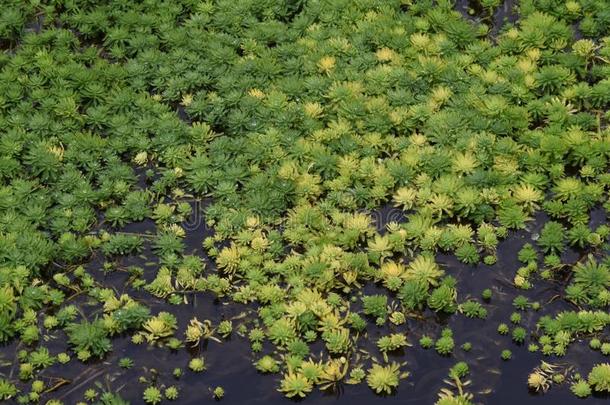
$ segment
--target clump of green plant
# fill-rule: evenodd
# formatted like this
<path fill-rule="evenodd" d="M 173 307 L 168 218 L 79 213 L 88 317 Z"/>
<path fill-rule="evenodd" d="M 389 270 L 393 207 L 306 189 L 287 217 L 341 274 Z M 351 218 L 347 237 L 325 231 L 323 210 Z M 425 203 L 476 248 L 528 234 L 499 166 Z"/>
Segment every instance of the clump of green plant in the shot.
<path fill-rule="evenodd" d="M 220 386 L 216 386 L 213 391 L 213 395 L 216 400 L 219 400 L 223 398 L 225 394 L 225 393 L 224 389 Z"/>
<path fill-rule="evenodd" d="M 459 305 L 459 311 L 465 315 L 470 318 L 479 318 L 484 319 L 487 315 L 487 311 L 480 303 L 473 300 L 468 300 Z"/>
<path fill-rule="evenodd" d="M 435 253 L 452 254 L 467 267 L 492 266 L 503 257 L 498 244 L 513 230 L 529 231 L 538 210 L 550 218 L 518 255 L 523 265 L 512 280 L 518 289 L 532 289 L 539 280 L 570 279 L 564 295 L 583 311 L 547 315 L 538 320 L 540 349 L 544 355 L 562 355 L 573 340 L 600 331 L 607 323 L 608 287 L 603 249 L 610 232 L 605 224 L 590 230 L 591 210 L 607 206 L 608 107 L 610 102 L 608 8 L 604 1 L 521 1 L 515 9 L 520 18 L 498 30 L 489 28 L 498 0 L 480 1 L 484 14 L 469 20 L 457 13 L 452 2 L 291 2 L 279 5 L 254 2 L 122 2 L 120 6 L 88 2 L 7 2 L 0 19 L 0 95 L 0 342 L 22 341 L 30 352 L 20 357 L 20 378 L 36 378 L 53 356 L 36 347 L 62 328 L 80 360 L 103 356 L 111 349 L 111 339 L 133 330 L 132 343 L 181 348 L 174 312 L 202 291 L 226 303 L 252 304 L 257 330 L 249 336 L 253 351 L 276 350 L 294 396 L 304 396 L 316 386 L 332 386 L 350 369 L 326 364 L 323 384 L 311 380 L 318 369 L 304 360 L 312 346 L 323 343 L 325 354 L 350 357 L 361 350 L 370 322 L 396 327 L 424 310 L 484 318 L 485 308 L 473 300 L 458 301 L 459 285 L 435 260 Z M 203 241 L 208 267 L 191 251 L 185 223 L 192 213 L 192 200 L 207 198 L 204 219 L 214 234 Z M 226 319 L 213 327 L 194 318 L 185 331 L 186 345 L 238 335 Z M 371 211 L 392 202 L 403 218 L 378 229 Z M 104 255 L 103 272 L 127 273 L 125 286 L 115 285 L 85 264 Z M 128 296 L 135 290 L 166 302 L 156 316 Z M 566 245 L 596 257 L 573 265 L 560 261 Z M 151 266 L 122 266 L 144 253 Z M 469 399 L 453 392 L 438 401 L 469 403 Z M 378 291 L 355 300 L 366 284 L 375 284 Z M 71 299 L 89 297 L 80 315 Z M 524 325 L 514 327 L 513 340 L 522 342 Z M 443 352 L 454 345 L 447 336 L 439 337 Z M 515 310 L 536 309 L 519 299 Z M 516 312 L 510 322 L 521 324 L 521 315 Z M 397 345 L 383 340 L 386 351 Z"/>
<path fill-rule="evenodd" d="M 435 344 L 435 348 L 438 353 L 442 355 L 447 355 L 451 354 L 454 348 L 455 344 L 453 337 L 453 333 L 451 329 L 447 328 L 444 328 L 441 334 L 441 337 L 437 340 Z"/>
<path fill-rule="evenodd" d="M 366 379 L 367 383 L 372 390 L 379 394 L 384 393 L 390 395 L 392 391 L 398 387 L 400 379 L 406 378 L 409 374 L 400 371 L 400 365 L 396 363 L 392 363 L 385 366 L 382 366 L 378 364 L 373 364 L 371 368 L 368 371 Z"/>
<path fill-rule="evenodd" d="M 450 368 L 448 375 L 450 379 L 445 381 L 449 388 L 443 387 L 438 394 L 439 399 L 434 403 L 440 405 L 445 404 L 472 404 L 473 394 L 466 392 L 465 388 L 470 384 L 470 380 L 466 380 L 465 378 L 470 372 L 468 364 L 464 362 L 459 362 Z"/>
<path fill-rule="evenodd" d="M 369 296 L 365 296 L 362 298 L 363 308 L 364 313 L 371 316 L 375 318 L 377 323 L 384 323 L 388 313 L 387 306 L 387 296 L 383 295 L 371 295 Z"/>
<path fill-rule="evenodd" d="M 311 382 L 307 378 L 301 374 L 289 372 L 283 376 L 279 390 L 279 391 L 284 393 L 286 397 L 290 398 L 297 397 L 303 398 L 312 390 L 313 386 Z"/>
<path fill-rule="evenodd" d="M 14 397 L 19 391 L 15 385 L 8 381 L 4 379 L 0 379 L 0 399 L 4 400 L 8 400 Z"/>
<path fill-rule="evenodd" d="M 84 321 L 80 323 L 72 323 L 65 328 L 69 342 L 77 353 L 79 359 L 85 361 L 91 356 L 101 357 L 112 349 L 112 345 L 108 336 L 109 334 L 101 320 L 96 320 L 92 322 Z"/>
<path fill-rule="evenodd" d="M 589 384 L 586 380 L 579 379 L 579 380 L 573 383 L 570 387 L 571 392 L 576 396 L 580 398 L 584 398 L 590 396 L 592 391 L 591 388 Z"/>
<path fill-rule="evenodd" d="M 379 349 L 383 354 L 385 360 L 387 363 L 387 356 L 388 352 L 394 351 L 405 347 L 409 345 L 405 335 L 400 333 L 396 333 L 390 335 L 381 337 L 377 342 L 377 345 Z"/>
<path fill-rule="evenodd" d="M 594 366 L 591 370 L 588 376 L 588 382 L 594 391 L 599 392 L 610 392 L 610 364 L 606 363 L 602 363 Z"/>
<path fill-rule="evenodd" d="M 161 392 L 158 388 L 153 386 L 149 386 L 144 390 L 143 395 L 143 399 L 145 403 L 150 404 L 157 404 L 161 403 L 163 397 Z"/>
<path fill-rule="evenodd" d="M 190 369 L 195 372 L 201 372 L 205 370 L 206 368 L 205 362 L 204 358 L 200 357 L 195 357 L 190 360 L 188 365 L 189 369 Z"/>

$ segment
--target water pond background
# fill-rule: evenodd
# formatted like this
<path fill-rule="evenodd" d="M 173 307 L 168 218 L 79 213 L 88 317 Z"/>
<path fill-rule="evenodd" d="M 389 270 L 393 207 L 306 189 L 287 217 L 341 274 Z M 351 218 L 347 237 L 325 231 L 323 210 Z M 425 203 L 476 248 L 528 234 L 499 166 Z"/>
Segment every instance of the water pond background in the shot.
<path fill-rule="evenodd" d="M 526 230 L 513 233 L 499 244 L 497 265 L 464 265 L 452 256 L 439 254 L 437 260 L 447 273 L 458 280 L 459 302 L 471 297 L 478 298 L 485 287 L 493 289 L 493 298 L 485 306 L 489 313 L 486 320 L 468 318 L 458 314 L 442 318 L 428 309 L 421 319 L 410 319 L 395 330 L 407 331 L 407 337 L 412 346 L 390 356 L 390 360 L 405 362 L 410 376 L 402 382 L 394 395 L 382 397 L 374 394 L 365 383 L 353 386 L 339 386 L 336 390 L 323 392 L 316 389 L 301 402 L 308 404 L 358 405 L 375 403 L 390 404 L 430 404 L 434 402 L 450 367 L 458 361 L 467 361 L 471 369 L 469 391 L 475 395 L 475 402 L 499 405 L 518 403 L 539 405 L 580 403 L 589 405 L 608 402 L 608 396 L 594 395 L 584 400 L 577 399 L 569 390 L 569 384 L 554 385 L 544 394 L 531 392 L 527 386 L 527 375 L 544 360 L 587 374 L 592 364 L 608 361 L 601 353 L 590 349 L 587 340 L 579 340 L 571 344 L 565 356 L 548 358 L 539 353 L 528 353 L 526 344 L 517 345 L 507 336 L 500 336 L 496 330 L 499 323 L 506 322 L 513 311 L 512 300 L 518 295 L 526 295 L 529 300 L 541 302 L 542 310 L 523 312 L 522 325 L 529 331 L 535 331 L 536 320 L 543 315 L 577 308 L 560 297 L 569 280 L 555 281 L 536 280 L 532 289 L 525 291 L 515 289 L 511 281 L 520 265 L 516 253 L 539 232 L 547 218 L 540 213 Z M 176 351 L 131 343 L 129 335 L 112 339 L 113 351 L 102 361 L 84 363 L 72 362 L 65 366 L 57 364 L 45 370 L 40 376 L 57 382 L 56 389 L 42 398 L 61 400 L 70 405 L 82 400 L 84 391 L 97 383 L 101 389 L 117 392 L 133 404 L 143 403 L 141 396 L 145 385 L 136 383 L 141 376 L 168 385 L 176 384 L 180 390 L 180 398 L 172 403 L 183 405 L 213 403 L 211 389 L 221 385 L 226 392 L 221 404 L 268 404 L 291 403 L 277 389 L 280 375 L 261 375 L 252 364 L 253 358 L 248 340 L 234 332 L 229 340 L 221 343 L 209 340 L 195 351 L 186 348 Z M 224 319 L 246 319 L 255 308 L 224 302 L 207 293 L 191 294 L 189 304 L 179 310 L 145 292 L 129 289 L 130 296 L 147 303 L 153 314 L 166 309 L 178 317 L 178 330 L 184 330 L 191 318 L 208 319 L 215 324 Z M 139 266 L 145 269 L 144 277 L 149 281 L 155 276 L 158 263 L 147 245 L 141 255 L 118 258 L 113 272 L 104 273 L 101 266 L 105 259 L 99 251 L 88 264 L 89 271 L 106 286 L 112 286 L 120 293 L 128 284 L 128 266 Z M 186 253 L 206 257 L 201 241 L 212 232 L 206 227 L 201 213 L 206 201 L 193 201 L 194 216 L 186 225 Z M 437 337 L 444 326 L 450 326 L 456 339 L 456 348 L 452 357 L 439 356 L 433 349 L 423 350 L 416 342 L 424 332 Z M 0 348 L 0 372 L 12 378 L 18 373 L 18 360 L 13 358 L 19 349 L 19 342 Z M 171 374 L 175 366 L 185 368 L 193 355 L 200 355 L 206 358 L 207 370 L 202 373 L 187 372 L 177 381 Z M 492 17 L 494 30 L 498 30 L 503 21 L 515 21 L 512 13 L 513 1 L 505 1 Z M 366 340 L 372 350 L 376 350 L 372 342 L 393 331 L 392 326 L 378 327 L 369 322 Z M 128 225 L 123 231 L 143 234 L 155 232 L 154 223 L 148 220 Z M 401 221 L 388 206 L 375 213 L 380 231 L 389 220 Z M 52 353 L 65 350 L 65 335 L 60 331 L 46 344 Z M 468 0 L 456 1 L 456 8 L 468 18 L 475 18 L 469 9 L 479 12 Z M 568 249 L 561 255 L 564 263 L 576 263 L 581 257 L 581 253 Z M 607 222 L 605 211 L 600 208 L 592 214 L 592 226 Z M 118 360 L 126 356 L 134 360 L 135 366 L 127 370 L 118 367 Z M 500 351 L 509 348 L 514 355 L 508 362 L 501 359 Z M 472 342 L 473 350 L 467 353 L 458 348 L 465 341 Z M 88 306 L 87 297 L 75 297 L 72 303 Z M 364 288 L 369 295 L 377 289 L 373 284 Z M 206 259 L 208 268 L 214 266 Z"/>
<path fill-rule="evenodd" d="M 459 314 L 440 317 L 428 309 L 421 319 L 407 318 L 407 324 L 395 328 L 405 333 L 412 346 L 390 356 L 390 360 L 405 362 L 410 376 L 402 381 L 395 394 L 383 398 L 374 394 L 366 384 L 340 386 L 334 391 L 321 392 L 317 389 L 300 402 L 311 404 L 355 405 L 375 403 L 392 404 L 430 404 L 434 402 L 450 367 L 458 361 L 467 361 L 471 370 L 469 391 L 474 393 L 476 403 L 497 404 L 532 404 L 607 403 L 609 397 L 596 395 L 582 401 L 569 392 L 569 384 L 555 385 L 545 394 L 533 393 L 527 388 L 527 376 L 543 360 L 564 366 L 573 366 L 575 371 L 587 373 L 591 364 L 607 361 L 601 353 L 590 349 L 587 340 L 578 340 L 570 345 L 564 358 L 550 358 L 527 351 L 527 343 L 520 345 L 513 343 L 510 337 L 497 334 L 497 324 L 507 321 L 513 310 L 512 299 L 521 294 L 542 304 L 541 310 L 523 312 L 522 325 L 529 331 L 535 331 L 536 320 L 543 315 L 576 308 L 559 296 L 568 280 L 556 282 L 537 280 L 530 291 L 516 290 L 511 281 L 520 265 L 517 256 L 518 250 L 540 230 L 547 218 L 540 213 L 526 230 L 513 233 L 498 246 L 498 262 L 495 266 L 462 264 L 452 255 L 437 254 L 437 262 L 458 280 L 459 302 L 469 297 L 478 298 L 484 288 L 492 288 L 493 298 L 484 306 L 488 311 L 487 320 L 471 319 Z M 214 402 L 211 391 L 216 385 L 225 388 L 225 397 L 219 402 L 225 404 L 266 404 L 291 403 L 277 389 L 280 375 L 261 375 L 252 364 L 253 358 L 248 340 L 234 332 L 229 340 L 221 343 L 208 340 L 195 351 L 186 347 L 178 351 L 131 343 L 129 335 L 112 339 L 114 350 L 102 361 L 83 363 L 74 361 L 65 366 L 57 364 L 45 370 L 41 376 L 57 381 L 59 387 L 47 396 L 72 404 L 82 400 L 84 391 L 97 383 L 100 388 L 118 393 L 133 404 L 142 403 L 141 394 L 145 385 L 136 383 L 141 375 L 167 385 L 177 384 L 181 396 L 172 403 L 188 405 Z M 177 315 L 179 330 L 184 330 L 191 318 L 209 319 L 215 324 L 224 319 L 246 319 L 253 308 L 239 304 L 227 304 L 206 293 L 192 294 L 188 304 L 178 311 L 166 302 L 152 298 L 147 292 L 129 289 L 128 294 L 150 306 L 152 314 L 166 309 Z M 108 273 L 101 270 L 104 259 L 100 253 L 89 264 L 89 270 L 100 282 L 121 292 L 129 277 L 126 268 L 135 265 L 145 268 L 145 277 L 154 277 L 158 264 L 148 245 L 141 255 L 121 257 L 116 263 L 116 270 Z M 185 240 L 187 247 L 186 253 L 205 257 L 201 242 L 212 232 L 205 227 L 201 211 L 206 202 L 193 202 L 194 214 L 184 225 L 188 230 Z M 423 350 L 417 342 L 422 333 L 437 337 L 444 326 L 449 326 L 454 332 L 457 347 L 451 357 L 440 356 L 434 349 Z M 208 369 L 202 373 L 185 372 L 178 381 L 171 374 L 175 366 L 185 369 L 192 355 L 203 355 Z M 372 353 L 376 350 L 372 342 L 393 331 L 392 326 L 378 327 L 369 322 L 366 340 Z M 386 221 L 401 221 L 400 214 L 388 206 L 372 215 L 377 221 L 377 229 L 383 229 Z M 149 220 L 128 225 L 123 231 L 144 234 L 154 232 L 154 223 Z M 47 347 L 53 352 L 65 350 L 64 332 L 57 332 Z M 17 373 L 17 362 L 5 358 L 1 371 L 7 374 Z M 568 263 L 576 262 L 582 255 L 568 248 L 561 257 Z M 606 221 L 605 210 L 599 209 L 592 213 L 592 226 Z M 135 366 L 127 370 L 118 367 L 118 360 L 126 356 L 134 360 Z M 17 353 L 18 342 L 2 348 L 2 354 Z M 501 360 L 500 352 L 507 348 L 513 352 L 512 360 Z M 458 347 L 467 340 L 474 348 L 468 354 Z M 72 302 L 87 306 L 87 298 L 78 297 Z M 368 284 L 365 288 L 367 294 L 375 293 L 377 287 Z M 63 386 L 62 379 L 71 381 Z"/>

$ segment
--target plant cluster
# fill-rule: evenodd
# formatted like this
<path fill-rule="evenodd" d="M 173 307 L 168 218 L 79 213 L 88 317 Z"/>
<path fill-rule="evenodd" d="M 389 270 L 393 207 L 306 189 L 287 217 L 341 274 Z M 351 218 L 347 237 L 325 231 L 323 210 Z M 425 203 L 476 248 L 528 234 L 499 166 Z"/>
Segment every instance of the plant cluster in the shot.
<path fill-rule="evenodd" d="M 18 396 L 17 378 L 28 383 L 53 364 L 102 359 L 112 348 L 112 338 L 129 333 L 134 344 L 149 344 L 177 350 L 185 346 L 196 348 L 203 341 L 245 334 L 227 318 L 214 325 L 194 319 L 183 329 L 174 313 L 196 293 L 206 292 L 234 305 L 249 304 L 255 311 L 248 336 L 259 372 L 283 374 L 278 391 L 293 399 L 307 396 L 314 388 L 329 389 L 348 376 L 351 383 L 364 381 L 377 393 L 391 394 L 406 374 L 387 354 L 406 346 L 407 317 L 426 310 L 445 317 L 459 311 L 469 318 L 487 318 L 485 305 L 461 295 L 456 272 L 439 264 L 436 254 L 450 254 L 471 267 L 495 266 L 499 242 L 512 231 L 526 229 L 540 210 L 550 217 L 534 240 L 518 253 L 523 265 L 512 280 L 516 289 L 531 289 L 537 281 L 571 278 L 564 295 L 580 310 L 540 317 L 538 342 L 544 355 L 562 355 L 577 336 L 599 333 L 609 324 L 610 266 L 601 249 L 610 236 L 608 225 L 590 226 L 591 210 L 609 207 L 610 14 L 605 0 L 518 2 L 519 21 L 503 25 L 493 36 L 489 19 L 464 19 L 449 0 L 278 1 L 176 0 L 125 1 L 9 0 L 0 14 L 0 284 L 0 344 L 21 340 L 16 381 L 0 379 L 0 399 Z M 209 265 L 186 249 L 186 223 L 198 198 L 209 199 L 204 221 L 215 231 L 202 242 Z M 103 273 L 121 269 L 120 261 L 147 251 L 156 257 L 153 274 L 132 266 L 124 288 L 111 288 L 90 259 L 101 259 Z M 377 341 L 384 363 L 355 360 L 368 330 L 389 325 L 397 330 Z M 456 346 L 451 329 L 445 329 L 436 341 L 423 336 L 419 343 L 449 357 Z M 142 393 L 145 403 L 177 398 L 177 391 L 151 382 Z M 371 211 L 391 203 L 405 219 L 376 224 Z M 586 382 L 595 391 L 607 391 L 605 364 L 594 366 Z M 45 343 L 51 337 L 62 336 L 75 355 L 49 353 Z M 567 247 L 592 253 L 576 264 L 562 263 L 561 253 Z M 172 305 L 153 312 L 135 297 L 134 290 Z M 440 397 L 439 404 L 468 403 L 471 398 L 460 390 Z M 512 339 L 521 344 L 530 335 L 524 326 L 514 326 Z M 193 357 L 188 368 L 197 373 L 207 368 L 202 357 Z M 317 343 L 330 358 L 316 361 L 309 351 Z M 455 383 L 467 374 L 462 364 L 451 369 Z M 518 296 L 516 310 L 534 309 L 534 304 Z M 150 232 L 135 232 L 131 224 L 150 224 Z M 489 16 L 500 2 L 482 1 Z M 100 403 L 113 403 L 113 396 L 102 394 Z M 363 293 L 366 284 L 376 286 L 376 293 Z M 74 301 L 79 296 L 89 297 L 85 305 Z M 574 384 L 583 394 L 584 378 Z M 520 324 L 519 311 L 510 320 Z M 504 323 L 498 332 L 511 332 Z"/>

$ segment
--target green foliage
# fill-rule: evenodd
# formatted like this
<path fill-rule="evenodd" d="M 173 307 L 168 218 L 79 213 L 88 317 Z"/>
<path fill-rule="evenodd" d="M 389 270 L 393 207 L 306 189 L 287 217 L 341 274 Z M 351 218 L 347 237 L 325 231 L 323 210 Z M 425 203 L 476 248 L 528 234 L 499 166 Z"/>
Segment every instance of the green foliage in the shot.
<path fill-rule="evenodd" d="M 434 344 L 434 340 L 430 337 L 425 335 L 420 338 L 419 342 L 422 348 L 426 349 L 431 348 Z"/>
<path fill-rule="evenodd" d="M 568 298 L 579 304 L 587 304 L 593 307 L 607 307 L 610 303 L 610 269 L 605 262 L 599 263 L 590 255 L 586 261 L 579 262 L 573 268 L 573 279 L 566 291 Z"/>
<path fill-rule="evenodd" d="M 156 387 L 152 386 L 148 386 L 144 391 L 143 394 L 143 399 L 145 403 L 150 404 L 154 404 L 152 405 L 159 404 L 162 400 L 162 394 L 160 390 Z"/>
<path fill-rule="evenodd" d="M 447 328 L 442 331 L 441 337 L 437 340 L 435 344 L 435 348 L 438 353 L 442 355 L 450 355 L 455 347 L 452 330 Z"/>
<path fill-rule="evenodd" d="M 280 385 L 279 391 L 284 393 L 286 397 L 290 398 L 297 397 L 304 398 L 312 389 L 312 383 L 306 378 L 301 374 L 289 372 L 288 374 L 285 374 L 281 382 L 281 387 Z"/>
<path fill-rule="evenodd" d="M 609 321 L 603 314 L 610 303 L 608 262 L 594 257 L 568 268 L 560 262 L 565 245 L 601 256 L 609 235 L 608 228 L 589 229 L 591 210 L 607 205 L 610 86 L 609 9 L 605 1 L 518 1 L 518 21 L 490 30 L 487 23 L 501 2 L 480 0 L 483 14 L 467 20 L 447 1 L 202 2 L 196 1 L 97 2 L 7 0 L 0 15 L 0 239 L 0 343 L 7 344 L 18 338 L 26 345 L 43 344 L 62 327 L 77 358 L 103 357 L 111 348 L 111 338 L 136 329 L 131 341 L 179 348 L 178 321 L 172 312 L 201 292 L 255 309 L 256 332 L 250 334 L 252 349 L 283 352 L 281 391 L 290 397 L 304 397 L 317 385 L 327 388 L 363 365 L 348 364 L 344 373 L 324 368 L 322 383 L 308 379 L 297 367 L 314 345 L 324 343 L 325 354 L 346 356 L 363 348 L 369 319 L 358 315 L 357 297 L 362 297 L 362 312 L 381 326 L 389 319 L 394 327 L 426 310 L 484 318 L 487 310 L 473 299 L 458 303 L 458 284 L 435 260 L 435 253 L 452 254 L 470 268 L 481 262 L 498 268 L 504 253 L 495 251 L 510 230 L 528 230 L 540 208 L 550 217 L 533 246 L 526 244 L 517 257 L 524 263 L 513 281 L 518 288 L 570 276 L 565 296 L 581 308 L 601 309 L 539 318 L 542 352 L 561 354 L 576 336 L 600 331 Z M 203 241 L 203 252 L 191 250 L 192 235 L 186 235 L 195 199 L 206 198 L 205 225 L 214 232 Z M 397 387 L 399 370 L 393 365 L 370 367 L 366 382 L 378 393 L 390 393 Z M 20 375 L 31 379 L 55 359 L 40 347 L 22 359 Z M 392 201 L 404 217 L 378 228 L 372 211 Z M 153 403 L 178 395 L 169 388 L 148 384 L 143 401 Z M 171 308 L 151 318 L 146 301 L 151 295 L 171 302 Z M 407 344 L 394 333 L 377 341 L 384 353 Z M 212 333 L 225 338 L 240 334 L 229 321 L 221 321 Z M 472 403 L 461 391 L 440 397 L 438 403 Z M 130 267 L 123 286 L 124 262 L 146 254 L 143 268 Z M 453 349 L 453 337 L 444 335 L 435 343 L 446 353 Z M 117 270 L 108 278 L 97 271 L 98 259 L 105 256 L 104 271 Z M 120 397 L 101 394 L 100 403 L 122 403 Z M 371 282 L 384 291 L 359 296 Z M 519 297 L 514 303 L 518 310 L 536 307 Z M 197 257 L 205 254 L 211 260 L 206 272 Z M 512 338 L 522 341 L 524 327 L 515 327 Z M 547 254 L 539 272 L 537 247 Z M 451 373 L 461 379 L 463 364 Z"/>
<path fill-rule="evenodd" d="M 527 331 L 522 327 L 517 327 L 513 329 L 512 336 L 513 341 L 520 344 L 524 342 L 527 335 Z"/>
<path fill-rule="evenodd" d="M 408 345 L 406 337 L 404 334 L 396 333 L 390 335 L 381 337 L 377 342 L 377 345 L 380 351 L 385 355 L 389 352 L 402 348 Z"/>
<path fill-rule="evenodd" d="M 195 372 L 201 372 L 205 370 L 206 368 L 205 362 L 203 358 L 197 357 L 190 360 L 188 365 L 191 370 Z"/>
<path fill-rule="evenodd" d="M 363 310 L 365 314 L 377 318 L 386 319 L 388 311 L 387 308 L 387 296 L 378 294 L 374 295 L 366 296 L 362 297 Z"/>
<path fill-rule="evenodd" d="M 479 318 L 484 319 L 487 315 L 487 310 L 479 303 L 473 300 L 468 300 L 470 301 L 466 301 L 459 305 L 459 309 L 462 313 L 468 317 L 473 318 Z"/>
<path fill-rule="evenodd" d="M 563 249 L 565 239 L 563 226 L 559 223 L 552 221 L 548 221 L 545 225 L 542 230 L 539 238 L 536 243 L 547 253 L 552 252 L 561 252 Z"/>
<path fill-rule="evenodd" d="M 279 366 L 277 361 L 270 356 L 264 356 L 255 363 L 257 370 L 263 373 L 275 373 L 279 371 Z"/>
<path fill-rule="evenodd" d="M 572 393 L 576 396 L 580 398 L 584 398 L 590 396 L 592 391 L 590 385 L 584 380 L 578 380 L 570 386 L 570 389 Z"/>
<path fill-rule="evenodd" d="M 455 288 L 455 279 L 447 276 L 443 281 L 440 286 L 433 290 L 427 300 L 428 306 L 435 311 L 441 312 L 453 313 L 457 308 L 456 300 L 457 298 L 457 292 Z"/>
<path fill-rule="evenodd" d="M 590 372 L 588 376 L 588 382 L 594 391 L 603 393 L 604 392 L 610 392 L 610 364 L 606 363 L 602 363 L 594 366 Z"/>
<path fill-rule="evenodd" d="M 78 323 L 73 323 L 66 326 L 65 330 L 68 336 L 68 341 L 73 347 L 76 352 L 86 351 L 100 358 L 112 349 L 112 345 L 107 332 L 102 321 L 98 320 L 91 322 L 85 321 Z"/>
<path fill-rule="evenodd" d="M 0 379 L 0 399 L 4 400 L 8 400 L 12 398 L 19 392 L 16 386 L 10 382 L 4 379 Z"/>
<path fill-rule="evenodd" d="M 391 363 L 391 364 L 384 366 L 375 363 L 368 371 L 366 379 L 370 388 L 378 394 L 382 393 L 391 394 L 394 389 L 399 386 L 399 379 L 406 377 L 405 373 L 401 374 L 399 365 L 395 363 Z"/>
<path fill-rule="evenodd" d="M 178 399 L 179 395 L 179 393 L 178 389 L 174 386 L 169 386 L 171 387 L 167 387 L 164 392 L 165 398 L 169 399 L 170 400 L 174 400 Z"/>
<path fill-rule="evenodd" d="M 102 251 L 107 255 L 125 255 L 131 253 L 136 253 L 142 250 L 143 244 L 141 238 L 135 235 L 119 234 L 114 234 L 106 241 L 102 247 Z"/>

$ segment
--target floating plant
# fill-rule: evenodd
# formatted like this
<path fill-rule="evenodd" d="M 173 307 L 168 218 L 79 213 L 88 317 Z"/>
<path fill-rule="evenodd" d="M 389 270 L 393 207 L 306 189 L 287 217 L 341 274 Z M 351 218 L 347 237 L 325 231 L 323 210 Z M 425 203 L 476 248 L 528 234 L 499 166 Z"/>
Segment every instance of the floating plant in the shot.
<path fill-rule="evenodd" d="M 609 355 L 610 291 L 609 226 L 605 223 L 610 189 L 610 8 L 606 0 L 553 1 L 541 0 L 469 2 L 467 10 L 449 0 L 278 1 L 178 0 L 127 1 L 7 0 L 0 12 L 0 339 L 0 400 L 30 403 L 156 404 L 188 398 L 189 380 L 205 384 L 206 399 L 237 401 L 230 381 L 213 381 L 219 353 L 233 353 L 230 345 L 250 345 L 245 363 L 263 381 L 274 381 L 276 399 L 313 396 L 317 390 L 339 392 L 356 384 L 368 385 L 372 395 L 399 395 L 422 376 L 410 360 L 414 354 L 456 363 L 424 400 L 442 405 L 485 402 L 486 382 L 480 359 L 494 361 L 499 370 L 532 353 L 548 358 L 521 383 L 539 394 L 564 383 L 577 398 L 610 392 L 609 364 L 584 356 L 569 370 L 552 364 L 582 348 L 592 356 Z M 82 383 L 62 375 L 98 367 L 102 371 Z M 119 385 L 141 381 L 137 396 L 120 391 Z M 485 329 L 489 345 L 461 329 Z M 149 367 L 156 355 L 179 359 Z"/>

